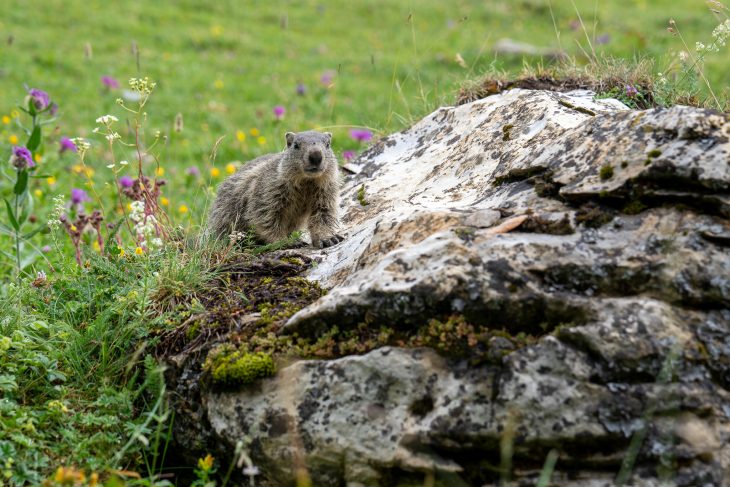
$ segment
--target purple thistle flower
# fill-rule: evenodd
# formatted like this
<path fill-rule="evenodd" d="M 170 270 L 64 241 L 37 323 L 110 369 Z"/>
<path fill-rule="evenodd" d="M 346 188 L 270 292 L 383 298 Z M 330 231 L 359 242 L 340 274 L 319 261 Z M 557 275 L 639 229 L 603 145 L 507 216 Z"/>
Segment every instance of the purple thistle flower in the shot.
<path fill-rule="evenodd" d="M 18 170 L 22 170 L 28 167 L 34 167 L 35 165 L 30 151 L 26 147 L 22 146 L 14 146 L 12 150 L 12 154 L 10 159 L 10 163 Z"/>
<path fill-rule="evenodd" d="M 121 176 L 119 179 L 119 185 L 123 188 L 128 188 L 132 187 L 134 182 L 132 178 L 129 176 L 124 175 L 126 176 Z"/>
<path fill-rule="evenodd" d="M 274 117 L 275 116 L 277 120 L 281 120 L 285 114 L 286 110 L 284 106 L 278 105 L 273 108 Z"/>
<path fill-rule="evenodd" d="M 343 158 L 345 161 L 349 161 L 355 157 L 355 152 L 351 150 L 348 150 L 343 152 Z"/>
<path fill-rule="evenodd" d="M 627 97 L 632 98 L 638 95 L 639 92 L 638 92 L 637 88 L 632 85 L 626 85 L 625 88 L 625 93 Z"/>
<path fill-rule="evenodd" d="M 62 153 L 66 151 L 77 152 L 77 148 L 71 139 L 67 137 L 62 137 L 60 140 L 60 151 L 58 152 Z"/>
<path fill-rule="evenodd" d="M 110 89 L 116 89 L 120 88 L 120 83 L 114 78 L 110 76 L 102 76 L 101 79 L 102 84 L 106 87 Z"/>
<path fill-rule="evenodd" d="M 328 70 L 321 74 L 320 81 L 321 85 L 325 87 L 329 87 L 331 84 L 334 77 L 334 72 L 330 70 Z"/>
<path fill-rule="evenodd" d="M 302 84 L 304 83 L 299 82 L 296 86 L 296 94 L 300 96 L 304 96 L 306 93 L 306 85 Z"/>
<path fill-rule="evenodd" d="M 350 132 L 350 136 L 355 140 L 359 142 L 366 142 L 372 139 L 372 132 L 368 130 L 364 129 L 351 129 Z"/>
<path fill-rule="evenodd" d="M 84 202 L 92 200 L 88 195 L 83 189 L 73 188 L 71 192 L 71 201 L 72 205 L 80 205 Z"/>
<path fill-rule="evenodd" d="M 198 177 L 200 175 L 200 171 L 198 167 L 194 166 L 192 166 L 188 168 L 186 172 L 187 174 L 194 177 Z"/>
<path fill-rule="evenodd" d="M 28 90 L 29 97 L 32 102 L 35 109 L 41 111 L 48 107 L 50 103 L 50 98 L 48 94 L 42 90 L 33 88 Z"/>

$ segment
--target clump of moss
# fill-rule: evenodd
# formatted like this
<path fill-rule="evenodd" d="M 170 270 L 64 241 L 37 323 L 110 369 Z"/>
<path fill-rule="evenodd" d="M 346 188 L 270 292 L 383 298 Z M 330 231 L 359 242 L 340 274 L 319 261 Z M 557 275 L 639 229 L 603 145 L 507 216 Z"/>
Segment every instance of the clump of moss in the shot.
<path fill-rule="evenodd" d="M 575 219 L 576 223 L 585 225 L 586 227 L 593 228 L 598 228 L 611 221 L 614 216 L 612 212 L 593 203 L 587 203 L 578 210 L 575 215 Z"/>
<path fill-rule="evenodd" d="M 363 184 L 358 190 L 357 194 L 357 198 L 361 206 L 365 206 L 369 204 L 369 203 L 365 198 L 365 185 Z"/>
<path fill-rule="evenodd" d="M 655 149 L 651 151 L 646 155 L 650 158 L 655 158 L 661 156 L 661 151 L 657 149 Z"/>
<path fill-rule="evenodd" d="M 613 177 L 614 173 L 614 169 L 613 168 L 610 164 L 605 164 L 607 165 L 602 166 L 599 172 L 600 179 L 603 180 L 607 180 Z"/>
<path fill-rule="evenodd" d="M 622 211 L 625 214 L 630 215 L 634 215 L 639 213 L 648 207 L 640 201 L 641 200 L 636 199 L 625 205 Z"/>
<path fill-rule="evenodd" d="M 503 126 L 502 130 L 503 134 L 502 141 L 506 141 L 510 140 L 511 132 L 514 126 L 513 124 L 508 124 L 504 126 Z"/>
<path fill-rule="evenodd" d="M 625 161 L 622 161 L 620 165 L 622 169 L 623 168 L 626 168 L 628 165 L 628 161 L 624 160 Z"/>
<path fill-rule="evenodd" d="M 250 353 L 237 349 L 230 345 L 224 345 L 213 350 L 207 355 L 203 370 L 209 373 L 214 383 L 227 386 L 248 384 L 262 378 L 273 376 L 275 372 L 275 366 L 271 355 L 263 352 Z"/>

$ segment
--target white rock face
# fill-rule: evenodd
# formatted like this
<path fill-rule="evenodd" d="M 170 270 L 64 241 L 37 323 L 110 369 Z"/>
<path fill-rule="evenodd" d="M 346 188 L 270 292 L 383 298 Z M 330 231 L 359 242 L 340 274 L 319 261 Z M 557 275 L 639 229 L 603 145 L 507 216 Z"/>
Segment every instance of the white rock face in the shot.
<path fill-rule="evenodd" d="M 269 485 L 289 485 L 303 467 L 316 485 L 497 485 L 505 445 L 512 445 L 510 476 L 525 485 L 535 485 L 549 450 L 559 452 L 553 483 L 574 486 L 611 485 L 627 457 L 633 458 L 631 485 L 730 485 L 730 224 L 730 124 L 726 115 L 685 107 L 633 112 L 615 100 L 595 100 L 590 92 L 561 93 L 515 90 L 461 106 L 439 109 L 406 131 L 382 139 L 357 160 L 357 173 L 346 182 L 343 198 L 345 242 L 331 249 L 309 252 L 318 262 L 309 275 L 332 289 L 325 297 L 291 317 L 283 331 L 314 338 L 336 326 L 341 330 L 387 326 L 408 334 L 432 318 L 462 317 L 476 329 L 474 343 L 464 357 L 446 357 L 430 349 L 380 348 L 359 356 L 295 362 L 270 379 L 236 391 L 204 391 L 195 416 L 187 402 L 179 414 L 209 426 L 210 441 L 230 450 L 243 437 L 251 439 L 251 453 Z M 638 451 L 630 451 L 631 438 L 640 439 Z"/>

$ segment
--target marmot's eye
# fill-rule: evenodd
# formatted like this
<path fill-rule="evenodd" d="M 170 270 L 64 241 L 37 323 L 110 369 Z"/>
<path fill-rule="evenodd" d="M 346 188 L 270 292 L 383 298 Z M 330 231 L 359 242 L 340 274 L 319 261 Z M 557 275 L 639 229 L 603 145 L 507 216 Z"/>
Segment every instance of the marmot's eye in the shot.
<path fill-rule="evenodd" d="M 294 149 L 297 149 L 297 151 L 300 147 L 298 143 L 295 143 L 294 145 Z"/>

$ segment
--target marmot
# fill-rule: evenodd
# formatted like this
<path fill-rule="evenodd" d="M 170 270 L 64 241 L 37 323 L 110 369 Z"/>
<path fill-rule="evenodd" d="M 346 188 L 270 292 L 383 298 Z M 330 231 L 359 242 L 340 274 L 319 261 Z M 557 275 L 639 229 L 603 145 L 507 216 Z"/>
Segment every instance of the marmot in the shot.
<path fill-rule="evenodd" d="M 268 243 L 287 238 L 292 232 L 306 227 L 310 233 L 313 246 L 322 248 L 334 245 L 344 239 L 336 233 L 339 226 L 339 206 L 340 180 L 337 160 L 331 148 L 331 134 L 312 131 L 297 133 L 286 132 L 286 149 L 280 153 L 263 155 L 247 163 L 234 174 L 221 183 L 210 213 L 208 227 L 214 237 L 227 237 L 234 232 L 245 232 L 252 228 L 259 239 Z"/>

